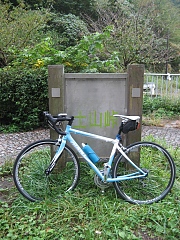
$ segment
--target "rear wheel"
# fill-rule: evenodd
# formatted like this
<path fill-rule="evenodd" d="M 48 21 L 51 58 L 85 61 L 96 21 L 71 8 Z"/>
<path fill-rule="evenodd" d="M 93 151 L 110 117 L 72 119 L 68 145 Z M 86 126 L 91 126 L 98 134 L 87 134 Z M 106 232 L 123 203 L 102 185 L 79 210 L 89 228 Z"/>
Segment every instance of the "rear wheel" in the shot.
<path fill-rule="evenodd" d="M 51 152 L 55 153 L 58 148 L 60 144 L 58 141 L 48 140 L 44 140 L 38 141 L 29 145 L 21 151 L 16 160 L 14 164 L 13 175 L 14 181 L 16 186 L 20 193 L 30 201 L 43 200 L 47 198 L 51 198 L 53 199 L 61 197 L 64 193 L 74 189 L 78 183 L 79 177 L 80 168 L 79 161 L 76 155 L 71 148 L 66 145 L 64 150 L 57 162 L 51 173 L 48 176 L 45 172 L 49 166 L 52 158 L 51 155 L 54 156 Z"/>
<path fill-rule="evenodd" d="M 135 178 L 130 180 L 125 180 L 118 182 L 114 182 L 114 186 L 118 194 L 123 198 L 128 201 L 132 203 L 139 204 L 149 204 L 161 200 L 168 194 L 172 187 L 175 179 L 175 165 L 173 160 L 169 153 L 165 149 L 159 145 L 154 143 L 148 142 L 137 142 L 127 147 L 125 152 L 130 159 L 135 163 L 139 162 L 139 167 L 148 174 L 146 177 L 139 178 Z M 137 170 L 129 164 L 125 158 L 121 155 L 116 157 L 112 171 L 113 177 L 115 178 L 122 175 L 135 173 Z"/>

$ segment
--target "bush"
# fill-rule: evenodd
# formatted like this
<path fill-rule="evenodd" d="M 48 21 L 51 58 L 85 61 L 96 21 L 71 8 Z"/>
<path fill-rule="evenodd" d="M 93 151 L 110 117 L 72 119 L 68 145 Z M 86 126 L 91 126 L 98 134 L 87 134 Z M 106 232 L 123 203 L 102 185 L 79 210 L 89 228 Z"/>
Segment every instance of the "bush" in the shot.
<path fill-rule="evenodd" d="M 51 35 L 56 49 L 63 50 L 65 50 L 67 47 L 76 45 L 81 38 L 85 35 L 89 34 L 89 32 L 86 26 L 86 25 L 79 17 L 72 14 L 62 15 L 64 14 L 51 14 L 52 18 L 49 22 L 48 25 L 47 30 L 49 29 L 51 33 L 49 34 Z"/>
<path fill-rule="evenodd" d="M 0 124 L 10 126 L 14 131 L 21 130 L 30 130 L 40 126 L 43 120 L 42 116 L 42 112 L 48 109 L 48 91 L 47 74 L 47 70 L 42 69 L 38 69 L 26 70 L 20 69 L 19 71 L 11 69 L 13 70 L 0 70 L 0 86 L 1 84 L 0 93 Z M 3 128 L 1 126 L 1 131 Z"/>
<path fill-rule="evenodd" d="M 18 72 L 19 70 L 19 68 L 26 68 L 28 72 L 31 68 L 32 70 L 41 68 L 47 69 L 47 66 L 55 63 L 56 59 L 56 55 L 58 55 L 59 51 L 53 48 L 53 42 L 50 36 L 46 38 L 42 38 L 40 42 L 36 44 L 35 44 L 33 48 L 29 46 L 29 47 L 24 48 L 21 50 L 15 49 L 17 50 L 13 52 L 14 58 L 11 62 L 11 67 L 13 67 L 14 71 Z"/>
<path fill-rule="evenodd" d="M 24 5 L 22 1 L 17 1 L 17 6 L 13 7 L 9 1 L 0 1 L 0 36 L 1 34 L 0 41 L 0 67 L 8 66 L 13 57 L 13 50 L 20 50 L 29 46 L 33 47 L 41 38 L 43 29 L 45 25 L 49 18 L 49 12 L 42 10 L 32 11 L 27 9 Z"/>
<path fill-rule="evenodd" d="M 178 117 L 180 110 L 180 98 L 176 98 L 172 99 L 167 97 L 162 97 L 152 98 L 148 96 L 145 95 L 143 101 L 143 114 L 146 116 L 151 114 L 154 113 L 156 117 L 172 117 L 177 115 Z"/>
<path fill-rule="evenodd" d="M 102 72 L 106 73 L 115 72 L 122 72 L 123 70 L 119 63 L 119 60 L 118 55 L 116 51 L 110 53 L 106 51 L 107 47 L 111 38 L 112 26 L 105 28 L 103 32 L 101 33 L 97 33 L 99 32 L 89 35 L 85 36 L 80 40 L 78 44 L 72 47 L 66 48 L 66 49 L 63 53 L 63 55 L 61 51 L 61 63 L 65 65 L 65 68 L 66 72 L 86 72 L 90 73 L 97 72 Z"/>

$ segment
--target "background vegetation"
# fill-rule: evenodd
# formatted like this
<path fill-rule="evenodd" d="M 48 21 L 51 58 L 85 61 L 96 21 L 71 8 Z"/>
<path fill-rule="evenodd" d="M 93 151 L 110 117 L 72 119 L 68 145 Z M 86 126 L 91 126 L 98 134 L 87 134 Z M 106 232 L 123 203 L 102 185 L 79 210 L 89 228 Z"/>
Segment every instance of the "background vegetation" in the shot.
<path fill-rule="evenodd" d="M 48 99 L 47 97 L 48 93 L 47 75 L 44 70 L 45 69 L 38 70 L 31 72 L 26 71 L 26 76 L 22 70 L 22 68 L 17 76 L 13 71 L 8 71 L 2 72 L 2 77 L 5 82 L 2 84 L 0 92 L 1 94 L 1 116 L 2 126 L 0 126 L 0 130 L 14 132 L 25 130 L 31 130 L 43 124 L 43 118 L 42 114 L 44 110 L 42 109 L 48 109 Z"/>
<path fill-rule="evenodd" d="M 150 96 L 145 95 L 143 101 L 143 115 L 146 116 L 155 115 L 153 116 L 157 118 L 159 117 L 167 119 L 168 118 L 170 119 L 174 117 L 179 115 L 180 111 L 180 98 L 176 98 L 172 99 L 167 97 L 160 98 L 162 97 L 153 98 L 149 97 Z"/>
<path fill-rule="evenodd" d="M 19 1 L 14 0 L 7 1 L 0 0 L 0 32 L 1 36 L 0 43 L 0 116 L 1 131 L 6 124 L 12 130 L 22 129 L 27 130 L 37 127 L 41 125 L 41 114 L 42 108 L 47 108 L 47 66 L 51 64 L 64 64 L 66 72 L 125 72 L 128 64 L 136 63 L 145 64 L 146 71 L 161 72 L 169 71 L 168 64 L 171 64 L 171 69 L 172 73 L 178 73 L 180 60 L 180 48 L 179 44 L 180 32 L 179 26 L 180 22 L 179 5 L 178 1 L 163 0 L 159 1 L 145 0 L 141 1 L 127 0 L 104 0 L 98 1 L 92 0 L 60 1 L 62 0 L 54 1 L 50 0 L 46 1 L 37 0 Z M 39 94 L 35 93 L 35 88 L 43 90 Z M 32 117 L 34 113 L 34 120 Z"/>

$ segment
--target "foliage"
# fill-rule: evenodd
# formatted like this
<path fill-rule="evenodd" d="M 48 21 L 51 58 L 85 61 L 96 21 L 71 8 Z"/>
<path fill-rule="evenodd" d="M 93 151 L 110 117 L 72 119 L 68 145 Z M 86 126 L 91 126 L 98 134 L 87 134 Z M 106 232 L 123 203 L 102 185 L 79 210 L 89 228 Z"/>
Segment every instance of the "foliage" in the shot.
<path fill-rule="evenodd" d="M 52 54 L 51 58 L 56 62 L 61 63 L 61 58 L 66 58 L 66 62 L 72 64 L 68 59 L 72 57 L 66 55 L 75 53 L 76 57 L 75 64 L 80 66 L 88 64 L 89 68 L 72 67 L 73 70 L 78 69 L 89 72 L 93 71 L 97 72 L 120 71 L 126 70 L 128 64 L 137 63 L 141 63 L 145 64 L 147 69 L 151 69 L 155 70 L 156 65 L 162 71 L 165 67 L 166 63 L 172 61 L 174 70 L 178 71 L 179 57 L 179 33 L 178 27 L 179 23 L 178 10 L 173 7 L 167 0 L 159 1 L 144 0 L 142 1 L 123 1 L 113 1 L 109 7 L 106 2 L 96 3 L 97 8 L 98 20 L 96 21 L 87 14 L 83 17 L 89 23 L 88 28 L 95 33 L 91 37 L 87 35 L 88 31 L 84 22 L 78 17 L 72 14 L 63 15 L 58 13 L 52 13 L 44 20 L 45 16 L 42 11 L 36 11 L 26 10 L 22 4 L 14 8 L 9 4 L 3 4 L 2 12 L 5 14 L 4 6 L 11 8 L 10 15 L 16 11 L 18 13 L 11 23 L 5 15 L 1 22 L 11 30 L 9 35 L 5 30 L 4 35 L 9 36 L 8 42 L 10 45 L 5 48 L 1 53 L 1 59 L 2 66 L 6 65 L 13 59 L 22 53 L 22 48 L 29 49 L 33 47 L 48 35 L 51 39 Z M 86 34 L 88 40 L 92 41 L 95 35 L 102 34 L 111 25 L 111 32 L 107 39 L 100 39 L 100 44 L 95 44 L 98 53 L 96 54 L 90 49 L 84 52 L 89 56 L 80 56 L 85 50 L 80 48 L 84 44 L 79 44 L 79 40 Z M 12 44 L 11 33 L 12 23 L 16 30 L 14 35 L 19 39 Z M 63 4 L 60 6 L 74 6 L 77 2 L 67 2 L 56 1 L 56 4 Z M 54 49 L 64 51 L 59 54 L 59 60 L 54 53 Z M 79 55 L 71 48 L 67 47 L 73 46 L 80 51 Z M 79 6 L 83 6 L 84 1 L 78 2 Z M 87 49 L 92 44 L 86 42 Z M 77 63 L 78 59 L 87 61 Z M 34 1 L 29 1 L 30 4 L 34 5 Z M 38 1 L 37 4 L 42 4 L 42 1 Z M 43 38 L 42 35 L 42 27 L 44 31 Z M 45 58 L 40 55 L 38 59 Z M 20 31 L 19 27 L 20 25 L 23 31 Z M 23 43 L 23 37 L 27 38 Z M 167 41 L 170 42 L 167 48 Z M 54 4 L 50 0 L 49 4 Z M 171 10 L 175 14 L 170 14 Z M 29 24 L 29 21 L 34 23 Z M 86 59 L 90 56 L 91 59 Z M 87 4 L 94 4 L 89 2 Z M 32 14 L 34 18 L 30 17 Z M 46 23 L 48 20 L 48 26 Z"/>
<path fill-rule="evenodd" d="M 67 1 L 61 0 L 57 0 L 53 2 L 53 9 L 57 12 L 64 13 L 62 14 L 67 14 L 71 13 L 75 15 L 80 15 L 81 13 L 85 13 L 89 15 L 94 15 L 95 1 L 96 0 L 73 0 L 75 1 L 69 0 L 65 0 Z"/>
<path fill-rule="evenodd" d="M 115 192 L 112 187 L 106 190 L 104 195 L 102 195 L 100 189 L 95 187 L 92 174 L 91 175 L 87 166 L 81 163 L 81 179 L 78 186 L 74 192 L 65 194 L 66 195 L 57 201 L 48 201 L 37 203 L 27 202 L 14 188 L 9 194 L 9 198 L 6 202 L 0 201 L 0 217 L 1 221 L 0 230 L 0 238 L 7 239 L 70 239 L 110 239 L 114 240 L 119 239 L 157 239 L 168 240 L 170 235 L 173 240 L 179 240 L 179 226 L 180 222 L 179 218 L 180 210 L 179 206 L 180 202 L 179 186 L 180 182 L 179 174 L 177 174 L 176 181 L 172 190 L 163 201 L 155 204 L 139 206 L 130 204 L 117 197 Z M 179 159 L 179 149 L 168 148 L 175 161 L 178 172 L 180 168 Z M 150 141 L 157 141 L 151 137 Z"/>
<path fill-rule="evenodd" d="M 111 2 L 110 6 L 102 7 L 97 8 L 98 18 L 96 22 L 88 16 L 85 17 L 87 23 L 89 23 L 89 27 L 93 33 L 95 31 L 102 32 L 105 26 L 114 25 L 113 37 L 109 43 L 108 50 L 109 52 L 116 51 L 121 65 L 125 70 L 128 64 L 137 63 L 143 63 L 149 68 L 160 63 L 166 64 L 165 63 L 177 58 L 180 50 L 177 39 L 179 39 L 179 27 L 180 20 L 177 7 L 176 8 L 166 0 L 160 1 L 156 1 L 146 0 L 142 1 L 109 1 Z M 171 14 L 173 10 L 174 14 Z M 168 46 L 166 45 L 168 40 Z"/>
<path fill-rule="evenodd" d="M 51 10 L 51 12 L 54 12 L 64 14 L 70 14 L 68 13 L 74 14 L 78 16 L 80 16 L 81 13 L 86 13 L 92 15 L 94 15 L 95 3 L 97 1 L 93 0 L 73 0 L 75 1 L 70 0 L 62 1 L 64 0 L 59 0 L 53 1 L 55 0 L 25 0 L 24 3 L 32 9 L 46 8 Z M 19 0 L 10 0 L 11 3 L 16 6 L 18 1 Z"/>
<path fill-rule="evenodd" d="M 79 43 L 75 46 L 67 48 L 64 52 L 61 52 L 61 63 L 65 65 L 65 70 L 68 72 L 118 72 L 122 71 L 122 69 L 119 65 L 117 54 L 115 51 L 111 53 L 107 51 L 107 45 L 111 38 L 111 33 L 112 29 L 111 27 L 107 27 L 101 34 L 97 32 L 84 37 L 83 39 L 79 41 Z"/>
<path fill-rule="evenodd" d="M 23 69 L 19 69 L 19 71 L 11 70 L 4 71 L 0 71 L 0 86 L 1 84 L 0 93 L 0 120 L 1 124 L 6 125 L 6 129 L 9 125 L 11 130 L 17 131 L 24 130 L 28 131 L 40 126 L 41 122 L 43 121 L 42 114 L 43 110 L 48 108 L 48 96 L 47 92 L 48 88 L 47 83 L 47 71 L 42 69 L 27 70 Z M 2 125 L 1 130 L 4 128 Z"/>
<path fill-rule="evenodd" d="M 0 0 L 0 36 L 1 34 L 0 43 L 0 67 L 4 67 L 11 61 L 12 55 L 12 51 L 15 49 L 21 49 L 29 45 L 34 45 L 38 39 L 40 35 L 38 31 L 43 28 L 46 23 L 48 19 L 48 15 L 41 11 L 27 11 L 22 3 L 15 7 L 8 3 L 3 4 Z"/>
<path fill-rule="evenodd" d="M 180 3 L 179 0 L 171 0 L 174 4 L 175 6 L 180 7 Z"/>
<path fill-rule="evenodd" d="M 85 36 L 74 46 L 68 47 L 64 51 L 60 51 L 56 50 L 53 46 L 53 42 L 51 38 L 46 38 L 32 48 L 28 47 L 16 53 L 16 58 L 11 62 L 11 66 L 18 69 L 18 67 L 29 68 L 47 68 L 48 65 L 53 64 L 65 64 L 65 72 L 118 72 L 123 70 L 119 68 L 118 59 L 115 52 L 112 53 L 106 52 L 106 45 L 111 38 L 111 34 L 112 28 L 108 26 L 103 33 L 98 33 L 92 34 Z"/>
<path fill-rule="evenodd" d="M 157 117 L 161 117 L 161 118 L 165 117 L 166 118 L 168 117 L 179 116 L 180 108 L 180 98 L 171 99 L 166 97 L 162 97 L 152 98 L 146 95 L 145 94 L 143 101 L 143 114 L 146 116 L 152 114 L 153 114 Z"/>
<path fill-rule="evenodd" d="M 46 68 L 47 70 L 47 66 L 51 64 L 54 64 L 55 55 L 58 54 L 59 51 L 53 48 L 53 42 L 51 38 L 49 37 L 42 39 L 41 41 L 32 47 L 31 46 L 29 47 L 24 48 L 21 50 L 15 50 L 14 49 L 13 54 L 17 57 L 13 59 L 11 63 L 11 67 L 9 69 L 8 67 L 5 69 L 3 70 L 7 71 L 12 68 L 16 71 L 19 71 L 19 68 L 27 69 L 27 71 L 30 69 Z"/>
<path fill-rule="evenodd" d="M 55 48 L 61 50 L 65 50 L 67 47 L 76 45 L 77 43 L 83 36 L 88 34 L 89 32 L 85 24 L 79 17 L 72 14 L 63 15 L 61 14 L 51 14 L 51 20 L 48 22 L 47 29 L 52 37 L 54 44 Z"/>

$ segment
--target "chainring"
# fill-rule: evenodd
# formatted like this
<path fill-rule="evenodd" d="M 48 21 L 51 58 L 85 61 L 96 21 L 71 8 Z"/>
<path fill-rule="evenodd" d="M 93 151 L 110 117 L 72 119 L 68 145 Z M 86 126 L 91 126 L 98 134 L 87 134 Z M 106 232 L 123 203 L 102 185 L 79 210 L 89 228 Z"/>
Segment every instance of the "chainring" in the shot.
<path fill-rule="evenodd" d="M 99 188 L 104 189 L 109 187 L 113 184 L 108 182 L 103 182 L 97 174 L 95 174 L 94 179 L 95 184 L 96 184 Z M 103 174 L 105 172 L 102 170 L 99 171 Z"/>

